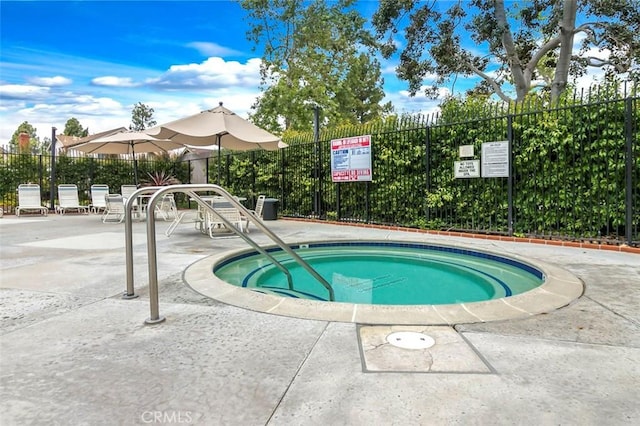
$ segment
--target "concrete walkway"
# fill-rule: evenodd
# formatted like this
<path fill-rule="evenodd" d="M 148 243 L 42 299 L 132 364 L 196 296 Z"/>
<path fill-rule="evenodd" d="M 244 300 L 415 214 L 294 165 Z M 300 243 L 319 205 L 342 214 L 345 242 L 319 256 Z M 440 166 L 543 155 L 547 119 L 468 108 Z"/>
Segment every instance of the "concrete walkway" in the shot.
<path fill-rule="evenodd" d="M 144 325 L 149 312 L 145 223 L 134 223 L 134 255 L 137 299 L 122 300 L 125 285 L 124 224 L 102 224 L 96 215 L 43 216 L 0 218 L 1 287 L 0 292 L 0 425 L 124 425 L 147 424 L 245 425 L 640 425 L 640 257 L 636 254 L 451 237 L 280 220 L 266 223 L 286 242 L 347 238 L 380 238 L 457 243 L 546 262 L 572 272 L 586 284 L 584 296 L 556 311 L 516 320 L 437 327 L 359 324 L 292 318 L 251 311 L 216 302 L 193 291 L 183 283 L 183 271 L 194 262 L 219 252 L 247 246 L 238 237 L 211 239 L 197 232 L 191 224 L 182 224 L 169 239 L 162 233 L 169 223 L 159 222 L 157 235 L 160 311 L 168 320 L 157 325 Z M 398 348 L 385 343 L 385 335 L 404 331 L 422 332 L 436 339 L 430 350 Z M 254 229 L 250 235 L 263 244 L 268 240 Z"/>

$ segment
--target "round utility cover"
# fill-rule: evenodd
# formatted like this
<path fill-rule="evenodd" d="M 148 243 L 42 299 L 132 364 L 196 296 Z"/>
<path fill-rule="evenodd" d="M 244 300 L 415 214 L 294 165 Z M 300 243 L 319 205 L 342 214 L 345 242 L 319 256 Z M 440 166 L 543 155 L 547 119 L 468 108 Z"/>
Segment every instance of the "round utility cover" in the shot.
<path fill-rule="evenodd" d="M 432 347 L 435 343 L 435 340 L 431 337 L 422 333 L 410 331 L 401 331 L 397 332 L 394 332 L 388 335 L 386 339 L 388 343 L 399 348 L 410 349 L 424 349 Z"/>

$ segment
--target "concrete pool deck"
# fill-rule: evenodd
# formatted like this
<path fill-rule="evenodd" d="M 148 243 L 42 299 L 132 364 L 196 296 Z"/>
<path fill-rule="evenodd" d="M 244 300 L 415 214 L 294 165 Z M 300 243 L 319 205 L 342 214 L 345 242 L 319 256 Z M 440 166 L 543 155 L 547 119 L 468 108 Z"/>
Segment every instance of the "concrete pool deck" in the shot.
<path fill-rule="evenodd" d="M 161 324 L 145 325 L 149 310 L 145 223 L 133 223 L 136 299 L 121 299 L 125 287 L 124 224 L 102 224 L 97 215 L 39 216 L 4 216 L 0 221 L 0 295 L 0 425 L 80 424 L 317 425 L 561 424 L 565 425 L 640 424 L 640 254 L 434 235 L 283 220 L 265 222 L 284 242 L 372 238 L 456 244 L 540 261 L 571 272 L 584 283 L 584 295 L 563 308 L 519 319 L 447 326 L 358 323 L 302 319 L 263 313 L 232 306 L 204 297 L 184 284 L 183 274 L 189 265 L 218 253 L 247 247 L 237 236 L 211 239 L 195 231 L 193 225 L 183 224 L 168 239 L 163 232 L 169 223 L 158 222 L 157 236 L 160 313 L 168 319 Z M 432 336 L 436 344 L 429 348 L 404 349 L 396 346 L 387 338 L 396 331 Z M 263 233 L 252 229 L 251 237 L 264 244 L 269 243 Z"/>

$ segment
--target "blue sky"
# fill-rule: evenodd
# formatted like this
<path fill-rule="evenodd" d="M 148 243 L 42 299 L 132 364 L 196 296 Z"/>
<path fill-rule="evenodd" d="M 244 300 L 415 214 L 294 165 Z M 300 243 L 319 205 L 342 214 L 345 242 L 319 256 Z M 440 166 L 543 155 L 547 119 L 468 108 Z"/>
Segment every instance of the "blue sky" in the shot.
<path fill-rule="evenodd" d="M 141 102 L 153 108 L 155 120 L 160 124 L 217 106 L 220 102 L 244 117 L 260 93 L 259 65 L 261 53 L 246 40 L 247 23 L 246 12 L 233 0 L 176 1 L 0 1 L 0 145 L 6 145 L 21 122 L 27 121 L 35 127 L 40 138 L 50 137 L 53 126 L 62 134 L 67 119 L 74 117 L 92 133 L 130 125 L 133 105 Z M 394 73 L 396 62 L 381 60 L 386 97 L 383 102 L 391 101 L 399 113 L 431 113 L 439 102 L 421 96 L 409 97 L 406 83 L 398 80 Z M 357 8 L 368 19 L 378 7 L 378 1 L 360 0 Z M 456 95 L 473 86 L 475 80 L 455 79 Z M 438 4 L 445 10 L 451 3 L 444 0 Z"/>
<path fill-rule="evenodd" d="M 130 125 L 132 107 L 139 101 L 155 109 L 154 117 L 159 124 L 217 106 L 221 102 L 244 117 L 259 94 L 259 67 L 261 52 L 253 50 L 245 35 L 248 26 L 245 11 L 234 1 L 4 1 L 0 3 L 0 145 L 6 144 L 21 123 L 26 120 L 35 127 L 40 137 L 50 137 L 53 125 L 61 134 L 68 119 L 74 117 L 92 133 Z M 436 103 L 423 97 L 409 98 L 406 93 L 407 84 L 397 81 L 393 73 L 394 63 L 384 61 L 383 66 L 386 100 L 391 100 L 400 112 L 432 111 Z M 377 6 L 377 1 L 361 1 L 358 8 L 365 14 L 372 14 Z"/>

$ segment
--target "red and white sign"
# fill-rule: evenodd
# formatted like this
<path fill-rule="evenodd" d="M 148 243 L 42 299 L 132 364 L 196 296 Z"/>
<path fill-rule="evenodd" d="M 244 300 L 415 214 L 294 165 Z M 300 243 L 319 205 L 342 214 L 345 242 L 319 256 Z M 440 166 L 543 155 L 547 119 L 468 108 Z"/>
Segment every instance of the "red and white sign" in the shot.
<path fill-rule="evenodd" d="M 371 142 L 371 135 L 353 137 L 340 139 L 335 139 L 331 141 L 331 160 L 332 182 L 347 182 L 372 181 Z"/>

